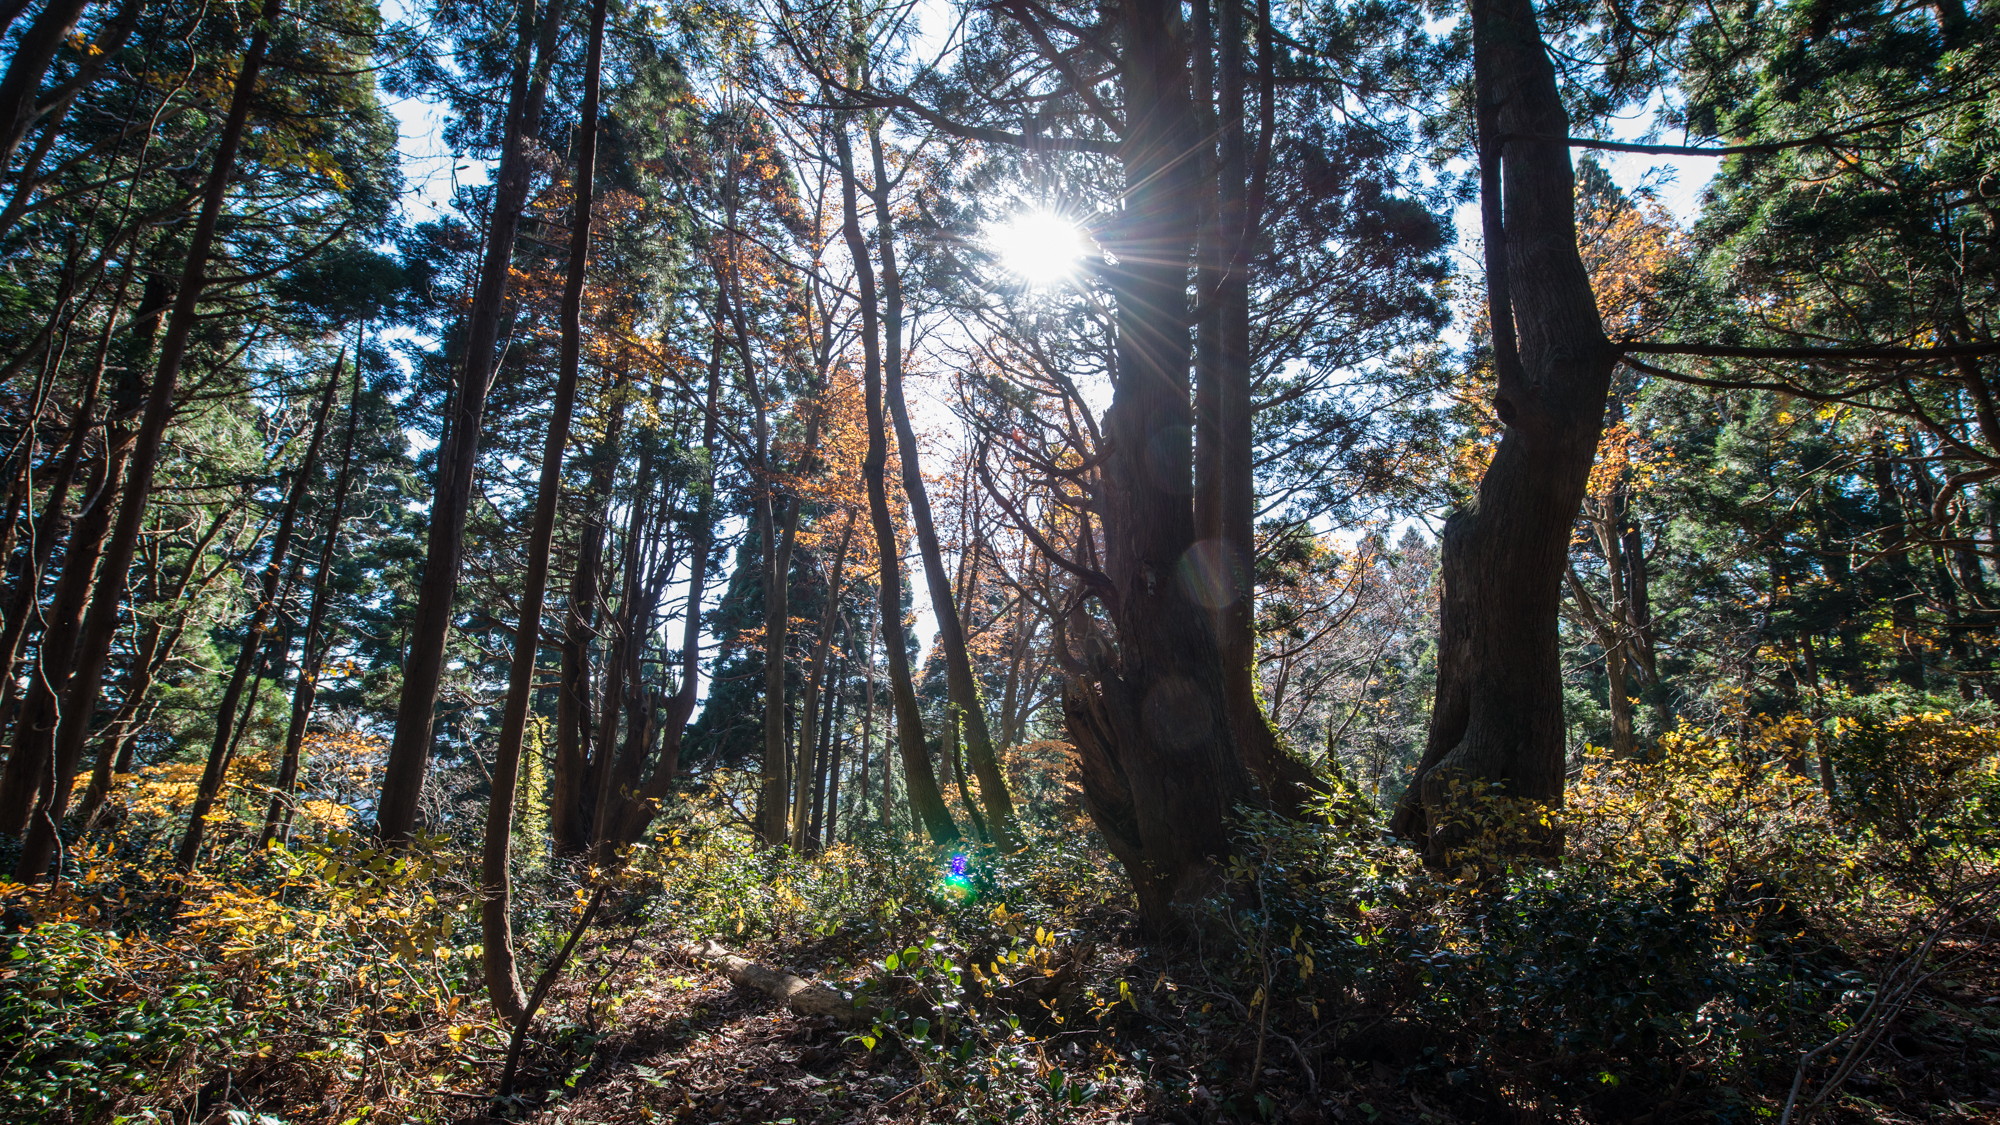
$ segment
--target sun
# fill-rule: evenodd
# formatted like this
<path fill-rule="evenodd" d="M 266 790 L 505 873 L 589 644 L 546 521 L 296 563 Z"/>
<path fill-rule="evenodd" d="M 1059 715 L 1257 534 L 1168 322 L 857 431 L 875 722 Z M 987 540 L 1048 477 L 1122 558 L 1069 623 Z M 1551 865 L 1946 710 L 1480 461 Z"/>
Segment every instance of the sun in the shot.
<path fill-rule="evenodd" d="M 1074 221 L 1052 210 L 1032 209 L 1019 212 L 989 228 L 987 242 L 1003 268 L 1028 286 L 1035 287 L 1054 285 L 1074 278 L 1091 249 L 1090 240 Z"/>

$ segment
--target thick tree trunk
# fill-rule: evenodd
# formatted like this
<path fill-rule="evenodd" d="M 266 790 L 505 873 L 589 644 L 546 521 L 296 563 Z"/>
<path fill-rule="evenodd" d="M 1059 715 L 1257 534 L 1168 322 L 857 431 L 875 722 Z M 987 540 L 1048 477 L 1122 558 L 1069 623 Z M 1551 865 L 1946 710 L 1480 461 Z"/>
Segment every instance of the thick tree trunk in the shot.
<path fill-rule="evenodd" d="M 1573 525 L 1595 455 L 1615 352 L 1606 340 L 1575 240 L 1572 168 L 1564 141 L 1570 130 L 1530 0 L 1474 0 L 1471 7 L 1482 176 L 1482 211 L 1497 387 L 1494 409 L 1507 428 L 1474 500 L 1448 520 L 1443 535 L 1437 688 L 1425 753 L 1392 821 L 1392 830 L 1416 842 L 1431 862 L 1444 862 L 1470 832 L 1466 793 L 1478 785 L 1507 798 L 1552 805 L 1562 801 L 1565 746 L 1558 636 L 1560 594 Z M 1556 850 L 1561 842 L 1531 829 L 1512 846 L 1528 852 Z"/>
<path fill-rule="evenodd" d="M 360 413 L 361 367 L 357 350 L 340 462 L 322 533 L 301 649 L 301 660 L 291 702 L 285 741 L 264 822 L 254 850 L 261 852 L 282 834 L 288 838 L 294 812 L 292 796 L 297 786 L 302 752 L 327 647 L 324 635 L 331 575 L 352 482 Z"/>
<path fill-rule="evenodd" d="M 949 700 L 962 721 L 964 740 L 994 843 L 1012 852 L 1019 844 L 1012 801 L 992 741 L 984 702 L 969 656 L 965 630 L 944 564 L 921 466 L 921 455 L 905 400 L 902 349 L 903 325 L 902 285 L 896 252 L 888 175 L 879 128 L 869 131 L 875 184 L 873 193 L 881 268 L 881 318 L 884 393 L 897 437 L 901 483 L 909 504 L 937 629 L 936 642 L 945 658 Z"/>
<path fill-rule="evenodd" d="M 409 628 L 395 727 L 376 812 L 378 836 L 389 845 L 407 841 L 416 827 L 417 810 L 431 754 L 435 714 L 463 552 L 465 524 L 471 507 L 483 412 L 494 374 L 514 245 L 530 186 L 531 164 L 525 143 L 539 132 L 547 84 L 566 0 L 547 0 L 537 33 L 535 0 L 521 0 L 516 57 L 490 220 L 476 290 L 465 320 L 462 366 L 451 396 L 446 431 L 439 450 L 433 503 L 429 513 L 425 561 Z"/>
<path fill-rule="evenodd" d="M 1262 218 L 1251 200 L 1251 160 L 1245 118 L 1242 0 L 1216 0 L 1216 189 L 1211 221 L 1201 236 L 1202 308 L 1197 328 L 1195 523 L 1200 543 L 1192 563 L 1212 612 L 1230 728 L 1240 756 L 1273 808 L 1297 816 L 1308 796 L 1324 788 L 1308 767 L 1285 752 L 1256 695 L 1254 410 L 1250 323 L 1249 257 Z"/>
<path fill-rule="evenodd" d="M 262 575 L 236 666 L 218 705 L 216 731 L 176 858 L 177 865 L 184 873 L 195 870 L 206 830 L 206 820 L 221 792 L 234 751 L 236 714 L 250 675 L 262 655 L 266 634 L 278 603 L 298 515 L 306 493 L 311 487 L 327 419 L 337 393 L 342 358 L 336 362 L 315 411 L 307 446 L 285 500 Z"/>
<path fill-rule="evenodd" d="M 844 237 L 854 264 L 862 318 L 864 395 L 868 432 L 862 467 L 876 543 L 881 633 L 886 651 L 898 744 L 911 808 L 935 844 L 955 844 L 959 839 L 958 829 L 945 803 L 925 742 L 922 716 L 913 685 L 902 616 L 902 564 L 886 486 L 887 424 L 884 416 L 878 294 L 872 264 L 858 215 L 858 192 L 851 145 L 845 120 L 833 124 L 841 170 Z"/>
<path fill-rule="evenodd" d="M 1194 248 L 1198 167 L 1187 157 L 1200 146 L 1188 82 L 1188 44 L 1178 5 L 1164 0 L 1123 0 L 1127 125 L 1121 148 L 1126 197 L 1119 230 L 1109 242 L 1117 263 L 1108 276 L 1116 296 L 1117 381 L 1103 425 L 1107 447 L 1101 487 L 1106 570 L 1095 592 L 1111 623 L 1111 638 L 1093 639 L 1080 663 L 1073 662 L 1064 695 L 1065 717 L 1079 761 L 1086 807 L 1134 882 L 1142 915 L 1155 929 L 1174 926 L 1174 904 L 1204 896 L 1218 884 L 1216 864 L 1230 849 L 1226 819 L 1251 790 L 1229 729 L 1220 658 L 1209 616 L 1184 577 L 1195 542 L 1192 495 L 1188 269 Z M 1074 627 L 1095 631 L 1095 623 L 1079 615 Z"/>
<path fill-rule="evenodd" d="M 573 182 L 567 267 L 560 306 L 560 340 L 557 381 L 540 464 L 535 504 L 530 522 L 526 571 L 500 733 L 495 752 L 482 855 L 482 959 L 488 991 L 497 1013 L 509 1020 L 520 1018 L 528 1003 L 518 976 L 511 918 L 511 858 L 514 808 L 523 742 L 532 699 L 554 531 L 560 497 L 562 464 L 577 397 L 582 347 L 581 315 L 590 248 L 603 42 L 608 0 L 591 0 Z"/>

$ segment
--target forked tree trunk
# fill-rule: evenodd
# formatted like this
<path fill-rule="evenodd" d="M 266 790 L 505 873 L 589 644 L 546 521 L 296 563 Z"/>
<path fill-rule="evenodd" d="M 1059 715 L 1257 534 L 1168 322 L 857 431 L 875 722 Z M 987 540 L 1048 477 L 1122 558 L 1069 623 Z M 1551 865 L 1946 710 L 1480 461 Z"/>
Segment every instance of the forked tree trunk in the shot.
<path fill-rule="evenodd" d="M 1473 828 L 1465 796 L 1476 786 L 1506 798 L 1553 805 L 1562 801 L 1565 749 L 1557 618 L 1572 529 L 1593 463 L 1616 353 L 1606 340 L 1576 243 L 1568 122 L 1530 0 L 1473 0 L 1471 7 L 1482 182 L 1482 216 L 1497 385 L 1494 407 L 1506 429 L 1472 503 L 1450 517 L 1443 532 L 1437 687 L 1426 750 L 1391 823 L 1394 831 L 1415 842 L 1432 863 L 1448 862 Z M 1527 854 L 1559 850 L 1561 842 L 1531 827 L 1508 844 Z"/>
<path fill-rule="evenodd" d="M 185 263 L 123 479 L 117 513 L 93 587 L 91 601 L 78 636 L 61 711 L 67 719 L 85 723 L 96 702 L 160 458 L 166 429 L 175 410 L 179 376 L 192 338 L 219 222 L 272 29 L 281 12 L 282 0 L 267 0 L 254 25 L 233 84 L 231 100 L 203 190 L 201 207 L 189 240 Z M 81 755 L 82 735 L 67 739 L 58 727 L 22 722 L 21 732 L 32 743 L 25 748 L 48 764 L 38 804 L 48 839 L 35 853 L 24 849 L 17 872 L 39 876 L 53 852 L 54 828 L 61 820 Z M 65 761 L 61 751 L 71 745 L 75 750 Z"/>
<path fill-rule="evenodd" d="M 1251 792 L 1229 728 L 1220 659 L 1210 618 L 1184 576 L 1195 541 L 1192 494 L 1188 273 L 1195 237 L 1197 167 L 1186 157 L 1200 145 L 1188 80 L 1189 48 L 1179 4 L 1163 0 L 1122 0 L 1127 121 L 1121 148 L 1126 210 L 1110 246 L 1118 263 L 1108 272 L 1116 303 L 1118 381 L 1103 423 L 1107 446 L 1101 483 L 1105 569 L 1093 592 L 1104 606 L 1112 634 L 1089 645 L 1065 684 L 1064 708 L 1088 811 L 1133 880 L 1143 918 L 1156 929 L 1174 926 L 1174 904 L 1203 896 L 1218 884 L 1216 864 L 1230 851 L 1227 817 Z"/>
<path fill-rule="evenodd" d="M 650 776 L 644 776 L 630 796 L 621 795 L 597 813 L 599 828 L 595 835 L 602 846 L 634 843 L 643 833 L 671 791 L 678 774 L 680 749 L 700 696 L 701 673 L 702 607 L 715 539 L 717 452 L 720 430 L 721 351 L 723 347 L 724 311 L 718 306 L 704 405 L 703 448 L 708 455 L 709 476 L 702 490 L 694 518 L 687 592 L 684 603 L 677 690 L 660 711 L 661 744 Z M 643 762 L 630 771 L 635 777 L 642 774 Z"/>
<path fill-rule="evenodd" d="M 540 647 L 542 618 L 561 488 L 561 469 L 578 391 L 582 341 L 581 314 L 589 258 L 600 96 L 602 47 L 608 0 L 592 0 L 572 188 L 568 256 L 560 309 L 560 339 L 557 380 L 540 465 L 535 503 L 530 522 L 526 570 L 500 732 L 495 752 L 482 853 L 482 957 L 488 991 L 496 1011 L 507 1020 L 520 1019 L 528 1004 L 518 976 L 511 918 L 511 859 L 514 807 L 526 725 L 534 692 L 534 672 Z"/>
<path fill-rule="evenodd" d="M 395 726 L 376 813 L 378 834 L 385 843 L 400 844 L 412 835 L 432 749 L 434 722 L 463 553 L 466 520 L 471 507 L 483 412 L 497 362 L 497 347 L 514 247 L 530 185 L 530 159 L 524 144 L 539 131 L 549 73 L 566 0 L 548 0 L 537 32 L 535 0 L 521 0 L 516 52 L 493 202 L 476 290 L 465 321 L 463 362 L 451 394 L 446 431 L 439 450 L 433 502 L 429 513 L 425 560 L 408 633 Z"/>
<path fill-rule="evenodd" d="M 961 717 L 966 750 L 979 784 L 979 795 L 994 842 L 1008 852 L 1018 847 L 1014 809 L 989 731 L 985 706 L 969 656 L 964 626 L 944 564 L 921 466 L 921 455 L 905 400 L 902 349 L 903 325 L 902 286 L 896 253 L 890 186 L 879 126 L 869 132 L 875 184 L 873 193 L 881 266 L 881 318 L 884 393 L 897 436 L 901 482 L 908 501 L 937 629 L 936 641 L 945 659 L 949 701 Z"/>
<path fill-rule="evenodd" d="M 903 764 L 908 798 L 915 814 L 934 844 L 952 844 L 960 840 L 958 829 L 944 801 L 925 741 L 921 712 L 914 691 L 902 617 L 902 565 L 886 487 L 887 423 L 884 416 L 878 297 L 872 265 L 858 215 L 858 192 L 851 145 L 844 119 L 833 124 L 842 181 L 843 233 L 854 265 L 862 323 L 864 400 L 868 431 L 862 467 L 875 537 L 882 641 L 886 650 L 895 722 L 895 739 Z"/>
<path fill-rule="evenodd" d="M 622 405 L 613 415 L 592 461 L 584 517 L 564 610 L 556 718 L 554 767 L 551 772 L 550 808 L 552 845 L 558 856 L 579 856 L 588 849 L 595 811 L 590 798 L 590 767 L 596 735 L 590 701 L 591 643 L 597 633 L 599 591 L 612 488 L 625 415 Z"/>
<path fill-rule="evenodd" d="M 99 477 L 71 529 L 62 570 L 45 617 L 37 658 L 15 722 L 13 747 L 0 783 L 0 833 L 19 837 L 25 835 L 31 812 L 54 787 L 51 772 L 56 729 L 71 670 L 74 666 L 97 567 L 112 526 L 121 475 L 131 448 L 130 436 L 114 425 L 109 430 Z"/>

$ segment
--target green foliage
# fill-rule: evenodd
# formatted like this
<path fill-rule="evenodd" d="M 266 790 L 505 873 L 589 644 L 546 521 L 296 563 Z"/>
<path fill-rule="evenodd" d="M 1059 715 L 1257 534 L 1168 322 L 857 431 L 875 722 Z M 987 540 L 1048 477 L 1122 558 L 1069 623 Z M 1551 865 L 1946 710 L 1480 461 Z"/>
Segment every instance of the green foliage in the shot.
<path fill-rule="evenodd" d="M 5 961 L 0 970 L 0 1055 L 8 1060 L 0 1073 L 0 1114 L 11 1120 L 91 1120 L 99 1110 L 129 1096 L 143 1098 L 175 1082 L 176 1071 L 243 1051 L 256 1028 L 235 1010 L 222 981 L 199 966 L 150 965 L 146 941 L 63 921 L 4 936 Z"/>

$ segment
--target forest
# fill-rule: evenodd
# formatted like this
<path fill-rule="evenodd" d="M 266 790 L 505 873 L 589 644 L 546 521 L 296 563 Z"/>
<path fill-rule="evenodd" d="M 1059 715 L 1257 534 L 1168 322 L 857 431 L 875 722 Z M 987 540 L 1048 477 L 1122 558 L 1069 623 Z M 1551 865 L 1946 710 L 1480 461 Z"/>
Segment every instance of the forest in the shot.
<path fill-rule="evenodd" d="M 2000 0 L 0 0 L 0 1121 L 60 1125 L 1102 1123 L 1997 1122 L 2000 1105 Z"/>

